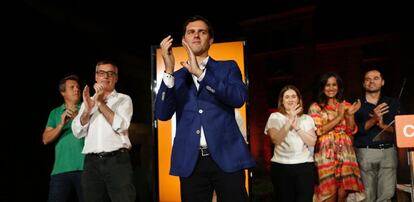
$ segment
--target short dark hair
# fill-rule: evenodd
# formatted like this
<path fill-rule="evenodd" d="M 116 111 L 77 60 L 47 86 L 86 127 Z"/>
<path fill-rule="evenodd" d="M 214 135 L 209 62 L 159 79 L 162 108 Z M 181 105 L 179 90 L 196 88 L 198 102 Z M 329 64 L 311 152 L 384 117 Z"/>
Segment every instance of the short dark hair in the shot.
<path fill-rule="evenodd" d="M 61 79 L 59 83 L 59 90 L 60 92 L 64 92 L 66 89 L 66 81 L 69 80 L 73 80 L 78 82 L 79 84 L 79 77 L 77 75 L 73 74 L 68 76 L 67 76 Z"/>
<path fill-rule="evenodd" d="M 104 59 L 106 60 L 101 60 L 97 62 L 96 66 L 95 71 L 98 71 L 98 67 L 101 65 L 107 64 L 111 64 L 114 68 L 117 75 L 118 73 L 118 68 L 117 64 L 113 61 L 108 59 Z"/>
<path fill-rule="evenodd" d="M 384 78 L 382 72 L 379 68 L 375 67 L 373 67 L 365 69 L 364 78 L 365 80 L 365 76 L 366 76 L 368 72 L 375 71 L 379 72 L 380 75 L 382 80 L 384 80 Z"/>
<path fill-rule="evenodd" d="M 207 25 L 209 34 L 211 38 L 214 38 L 214 30 L 212 25 L 210 21 L 202 16 L 198 15 L 196 15 L 187 19 L 183 25 L 183 36 L 184 36 L 186 32 L 186 28 L 189 23 L 196 21 L 202 21 Z"/>
<path fill-rule="evenodd" d="M 366 74 L 366 73 L 370 71 L 378 71 L 380 74 L 382 79 L 384 79 L 384 73 L 386 69 L 384 64 L 372 63 L 368 63 L 370 64 L 365 64 L 361 65 L 362 68 L 364 73 L 363 76 L 364 78 Z"/>

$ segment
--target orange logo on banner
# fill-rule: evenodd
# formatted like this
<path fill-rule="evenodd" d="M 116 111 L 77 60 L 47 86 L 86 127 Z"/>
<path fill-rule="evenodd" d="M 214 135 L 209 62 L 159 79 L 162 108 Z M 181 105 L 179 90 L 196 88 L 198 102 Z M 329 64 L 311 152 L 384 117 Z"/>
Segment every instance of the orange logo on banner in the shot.
<path fill-rule="evenodd" d="M 397 137 L 396 138 L 398 147 L 403 148 L 414 147 L 414 115 L 396 115 L 395 118 L 396 133 Z"/>

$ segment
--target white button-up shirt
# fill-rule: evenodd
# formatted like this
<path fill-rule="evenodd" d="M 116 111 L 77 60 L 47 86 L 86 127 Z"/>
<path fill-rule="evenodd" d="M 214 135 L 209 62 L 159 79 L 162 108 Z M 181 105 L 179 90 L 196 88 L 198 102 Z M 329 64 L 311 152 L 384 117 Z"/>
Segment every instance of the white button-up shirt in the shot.
<path fill-rule="evenodd" d="M 73 134 L 78 138 L 85 137 L 85 144 L 82 153 L 86 154 L 93 153 L 108 152 L 117 150 L 121 148 L 131 148 L 131 143 L 128 136 L 128 130 L 133 112 L 133 107 L 131 98 L 127 95 L 114 91 L 108 96 L 106 104 L 114 113 L 113 121 L 112 125 L 108 122 L 104 116 L 99 110 L 97 106 L 93 108 L 90 114 L 90 119 L 88 123 L 82 126 L 80 120 L 80 118 L 85 108 L 84 104 L 82 104 L 78 115 L 73 119 L 72 126 Z"/>

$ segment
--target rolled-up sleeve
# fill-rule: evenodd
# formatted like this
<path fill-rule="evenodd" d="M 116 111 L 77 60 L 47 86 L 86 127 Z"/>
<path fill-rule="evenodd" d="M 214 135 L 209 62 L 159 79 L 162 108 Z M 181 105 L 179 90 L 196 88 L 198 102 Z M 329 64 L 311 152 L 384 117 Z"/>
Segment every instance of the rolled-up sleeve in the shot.
<path fill-rule="evenodd" d="M 127 95 L 120 103 L 118 108 L 114 112 L 114 116 L 111 128 L 118 133 L 121 133 L 128 130 L 132 116 L 133 112 L 133 106 L 131 98 Z"/>

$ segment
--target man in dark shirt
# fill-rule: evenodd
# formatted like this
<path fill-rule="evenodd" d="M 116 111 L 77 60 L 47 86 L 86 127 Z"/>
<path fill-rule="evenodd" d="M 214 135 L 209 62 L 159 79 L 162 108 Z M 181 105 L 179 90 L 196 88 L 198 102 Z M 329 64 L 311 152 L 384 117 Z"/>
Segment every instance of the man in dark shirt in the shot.
<path fill-rule="evenodd" d="M 367 196 L 366 201 L 390 201 L 394 194 L 396 183 L 397 155 L 395 144 L 394 126 L 393 122 L 394 118 L 399 112 L 400 105 L 397 99 L 381 95 L 381 89 L 384 84 L 384 80 L 379 70 L 374 69 L 366 72 L 364 77 L 363 86 L 365 89 L 365 96 L 361 97 L 361 109 L 355 114 L 358 127 L 358 132 L 355 138 L 354 144 L 356 148 L 358 162 L 360 166 L 362 179 L 365 187 Z"/>

